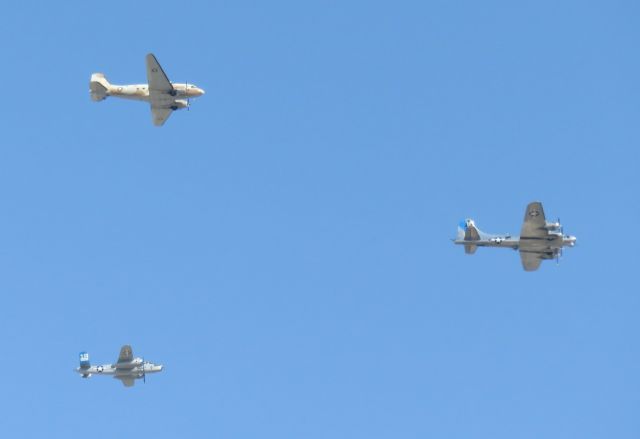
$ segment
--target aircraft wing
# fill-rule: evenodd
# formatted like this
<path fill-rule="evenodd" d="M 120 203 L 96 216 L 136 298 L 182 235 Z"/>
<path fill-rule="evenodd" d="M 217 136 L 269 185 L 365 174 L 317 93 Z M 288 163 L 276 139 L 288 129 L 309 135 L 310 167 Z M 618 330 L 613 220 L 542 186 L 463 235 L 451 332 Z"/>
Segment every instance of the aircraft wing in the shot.
<path fill-rule="evenodd" d="M 527 206 L 521 231 L 520 238 L 544 238 L 548 236 L 548 231 L 546 227 L 546 221 L 542 205 L 540 202 L 532 202 Z"/>
<path fill-rule="evenodd" d="M 171 108 L 160 107 L 151 105 L 152 120 L 155 126 L 162 126 L 166 121 L 169 117 L 173 111 Z"/>
<path fill-rule="evenodd" d="M 159 93 L 164 94 L 173 91 L 174 89 L 166 74 L 158 62 L 154 55 L 150 53 L 146 57 L 147 76 L 148 80 L 149 92 L 152 97 L 154 93 Z"/>
<path fill-rule="evenodd" d="M 541 253 L 535 252 L 529 252 L 520 250 L 521 261 L 525 271 L 536 271 L 539 267 L 541 263 L 543 258 Z"/>
<path fill-rule="evenodd" d="M 133 359 L 133 354 L 132 349 L 130 345 L 125 345 L 121 347 L 120 353 L 118 359 L 118 363 L 125 362 L 131 362 Z"/>
<path fill-rule="evenodd" d="M 173 94 L 174 88 L 160 65 L 154 55 L 150 53 L 146 57 L 147 74 L 149 90 L 149 94 L 151 105 L 152 119 L 154 126 L 162 126 L 170 116 L 172 111 L 170 107 L 173 105 L 174 99 Z"/>
<path fill-rule="evenodd" d="M 121 381 L 125 387 L 130 387 L 134 386 L 135 382 L 135 379 L 132 377 L 114 377 L 117 379 L 121 380 Z"/>

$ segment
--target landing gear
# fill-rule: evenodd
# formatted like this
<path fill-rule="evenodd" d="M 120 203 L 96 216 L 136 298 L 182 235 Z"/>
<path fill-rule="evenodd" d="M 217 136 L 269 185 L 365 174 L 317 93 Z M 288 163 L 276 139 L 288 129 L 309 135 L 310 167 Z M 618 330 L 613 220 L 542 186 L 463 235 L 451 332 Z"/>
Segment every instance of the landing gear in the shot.
<path fill-rule="evenodd" d="M 178 108 L 178 106 L 174 105 L 170 107 L 171 110 L 176 111 Z"/>
<path fill-rule="evenodd" d="M 177 91 L 175 90 L 171 90 L 167 93 L 170 95 L 174 97 L 177 95 Z"/>

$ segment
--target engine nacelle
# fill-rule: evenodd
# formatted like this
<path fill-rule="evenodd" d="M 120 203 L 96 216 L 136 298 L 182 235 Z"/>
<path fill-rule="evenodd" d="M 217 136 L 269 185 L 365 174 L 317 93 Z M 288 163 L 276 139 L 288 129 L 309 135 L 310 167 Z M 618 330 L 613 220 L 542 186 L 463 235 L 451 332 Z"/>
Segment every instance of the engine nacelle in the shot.
<path fill-rule="evenodd" d="M 175 111 L 175 110 L 187 108 L 189 105 L 188 101 L 183 99 L 176 99 L 171 107 L 171 109 Z"/>
<path fill-rule="evenodd" d="M 81 375 L 83 379 L 84 378 L 88 378 L 92 376 L 92 374 L 90 373 L 86 373 L 88 374 L 83 374 Z"/>
<path fill-rule="evenodd" d="M 550 231 L 555 230 L 557 230 L 561 228 L 561 224 L 558 222 L 547 222 L 545 226 L 546 229 Z"/>

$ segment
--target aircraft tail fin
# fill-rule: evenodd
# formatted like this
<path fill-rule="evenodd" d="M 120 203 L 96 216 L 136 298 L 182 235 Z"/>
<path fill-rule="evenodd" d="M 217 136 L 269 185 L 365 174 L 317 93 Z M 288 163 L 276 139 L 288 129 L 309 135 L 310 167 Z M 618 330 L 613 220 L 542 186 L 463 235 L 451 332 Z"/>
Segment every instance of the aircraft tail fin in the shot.
<path fill-rule="evenodd" d="M 82 369 L 86 369 L 90 368 L 89 354 L 86 352 L 80 352 L 79 356 L 79 360 L 80 368 Z"/>
<path fill-rule="evenodd" d="M 457 230 L 456 241 L 460 241 L 464 240 L 465 234 L 466 225 L 465 220 L 462 220 L 459 224 Z"/>
<path fill-rule="evenodd" d="M 91 75 L 90 85 L 90 89 L 91 99 L 94 101 L 100 101 L 105 99 L 109 94 L 110 88 L 111 90 L 111 85 L 108 81 L 103 73 L 95 73 Z"/>

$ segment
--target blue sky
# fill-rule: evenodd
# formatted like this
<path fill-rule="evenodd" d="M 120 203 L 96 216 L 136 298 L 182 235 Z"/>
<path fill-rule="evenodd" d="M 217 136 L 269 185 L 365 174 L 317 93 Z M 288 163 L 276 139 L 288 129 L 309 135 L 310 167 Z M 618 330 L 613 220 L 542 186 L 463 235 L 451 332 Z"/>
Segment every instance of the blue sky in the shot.
<path fill-rule="evenodd" d="M 637 2 L 514 1 L 407 2 L 111 2 L 107 4 L 16 2 L 4 6 L 1 30 L 4 138 L 0 150 L 0 291 L 4 386 L 0 398 L 3 437 L 86 437 L 355 438 L 636 438 L 640 429 L 636 408 L 640 402 L 636 246 L 619 238 L 633 235 L 640 212 L 638 200 L 639 81 Z M 546 261 L 536 273 L 523 272 L 516 252 L 480 250 L 472 258 L 450 243 L 460 219 L 471 216 L 487 232 L 518 233 L 527 202 L 541 200 L 550 219 L 561 218 L 567 232 L 578 235 L 578 247 L 567 250 L 559 265 Z M 89 74 L 100 70 L 114 83 L 145 82 L 144 55 L 153 51 L 172 80 L 196 83 L 208 92 L 159 128 L 153 127 L 147 104 L 114 100 L 94 104 L 88 97 Z M 166 370 L 129 390 L 107 376 L 81 380 L 74 372 L 79 351 L 88 350 L 94 363 L 112 362 L 125 342 L 150 361 L 165 363 Z"/>

